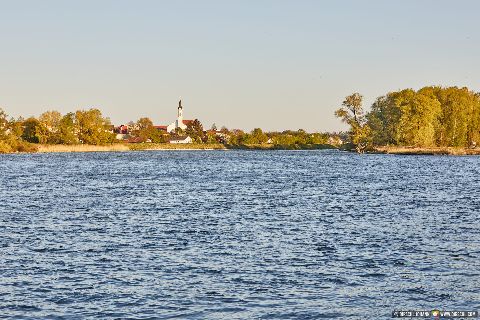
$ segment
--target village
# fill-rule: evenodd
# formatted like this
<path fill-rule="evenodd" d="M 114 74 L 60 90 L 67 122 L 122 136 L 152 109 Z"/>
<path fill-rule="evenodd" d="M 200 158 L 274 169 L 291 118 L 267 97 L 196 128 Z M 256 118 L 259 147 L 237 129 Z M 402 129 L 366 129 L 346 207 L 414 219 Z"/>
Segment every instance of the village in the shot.
<path fill-rule="evenodd" d="M 209 129 L 205 129 L 199 119 L 184 119 L 184 109 L 181 99 L 178 103 L 176 119 L 169 124 L 155 123 L 149 118 L 143 117 L 134 122 L 118 125 L 112 124 L 109 118 L 104 116 L 99 109 L 94 108 L 67 113 L 63 115 L 55 110 L 46 111 L 37 118 L 33 117 L 25 118 L 21 117 L 8 119 L 8 115 L 0 108 L 0 153 L 23 152 L 35 152 L 39 150 L 58 150 L 52 145 L 69 146 L 68 150 L 74 149 L 79 145 L 89 146 L 114 145 L 121 149 L 136 150 L 150 148 L 184 148 L 174 146 L 190 144 L 188 148 L 197 146 L 201 148 L 210 147 L 248 149 L 310 149 L 339 148 L 348 138 L 348 133 L 308 132 L 302 129 L 265 132 L 260 128 L 255 128 L 249 132 L 239 129 L 229 129 L 223 125 L 219 130 L 214 123 Z"/>
<path fill-rule="evenodd" d="M 211 142 L 226 143 L 228 140 L 228 135 L 214 126 L 209 130 L 203 130 L 203 126 L 198 119 L 190 120 L 183 118 L 183 108 L 181 98 L 178 103 L 177 112 L 177 119 L 168 125 L 154 125 L 152 122 L 150 128 L 147 128 L 138 123 L 132 122 L 113 127 L 113 133 L 115 133 L 116 140 L 129 143 L 144 143 L 159 142 L 154 140 L 151 136 L 156 136 L 160 142 L 176 144 L 186 144 L 198 142 L 207 142 L 195 140 L 202 140 L 201 137 L 206 137 Z M 147 132 L 147 135 L 138 134 L 143 130 Z M 146 123 L 149 119 L 144 118 Z M 153 129 L 154 132 L 148 132 Z"/>

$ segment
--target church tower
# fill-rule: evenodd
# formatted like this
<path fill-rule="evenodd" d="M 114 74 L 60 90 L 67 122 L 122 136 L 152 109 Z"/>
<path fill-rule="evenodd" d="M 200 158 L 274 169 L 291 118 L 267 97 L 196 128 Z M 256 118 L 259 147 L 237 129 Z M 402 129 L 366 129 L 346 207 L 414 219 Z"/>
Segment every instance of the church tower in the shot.
<path fill-rule="evenodd" d="M 176 128 L 178 128 L 185 129 L 186 127 L 183 121 L 183 111 L 182 102 L 180 98 L 178 107 L 177 112 Z"/>
<path fill-rule="evenodd" d="M 188 123 L 192 121 L 193 120 L 184 120 L 183 117 L 183 111 L 182 100 L 180 99 L 178 103 L 177 114 L 177 118 L 174 122 L 167 126 L 167 132 L 172 132 L 176 130 L 174 129 L 180 128 L 184 131 L 187 127 L 186 123 Z"/>
<path fill-rule="evenodd" d="M 183 120 L 183 110 L 181 98 L 179 101 L 178 112 L 177 114 L 178 120 Z"/>

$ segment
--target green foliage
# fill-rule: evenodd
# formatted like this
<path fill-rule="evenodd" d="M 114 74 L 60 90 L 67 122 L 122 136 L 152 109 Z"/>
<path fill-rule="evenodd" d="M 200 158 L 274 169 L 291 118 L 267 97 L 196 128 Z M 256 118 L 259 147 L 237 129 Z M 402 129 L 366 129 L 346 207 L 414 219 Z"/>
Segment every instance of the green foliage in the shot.
<path fill-rule="evenodd" d="M 75 115 L 74 113 L 68 113 L 62 117 L 59 123 L 58 132 L 58 136 L 55 143 L 60 144 L 64 144 L 69 145 L 78 144 L 79 142 L 76 132 Z"/>
<path fill-rule="evenodd" d="M 380 97 L 372 104 L 371 111 L 366 115 L 368 124 L 371 129 L 371 135 L 374 145 L 381 145 L 396 144 L 398 135 L 398 125 L 402 113 L 400 107 L 395 102 L 395 98 L 394 94 L 388 94 L 388 95 Z"/>
<path fill-rule="evenodd" d="M 139 119 L 134 126 L 135 129 L 132 132 L 133 135 L 142 139 L 143 143 L 144 142 L 148 141 L 156 143 L 162 142 L 162 140 L 161 133 L 155 128 L 151 119 L 145 117 Z"/>
<path fill-rule="evenodd" d="M 25 141 L 32 143 L 46 143 L 48 135 L 47 134 L 47 129 L 40 121 L 32 117 L 27 119 L 23 123 L 23 133 L 21 137 Z"/>
<path fill-rule="evenodd" d="M 194 142 L 200 143 L 205 142 L 209 139 L 208 138 L 204 133 L 203 129 L 203 125 L 201 123 L 198 119 L 195 119 L 187 125 L 187 128 L 185 129 L 185 133 L 192 138 Z"/>
<path fill-rule="evenodd" d="M 24 122 L 25 120 L 21 117 L 17 118 L 16 120 L 12 118 L 8 123 L 9 135 L 14 137 L 17 139 L 21 139 L 22 134 L 23 136 L 24 126 Z"/>
<path fill-rule="evenodd" d="M 75 127 L 79 141 L 84 144 L 99 145 L 110 143 L 114 142 L 115 136 L 111 130 L 111 126 L 110 122 L 108 118 L 103 118 L 100 110 L 96 109 L 91 109 L 89 110 L 80 110 L 75 113 Z"/>
<path fill-rule="evenodd" d="M 40 115 L 39 119 L 38 119 L 41 124 L 45 129 L 44 131 L 45 135 L 45 142 L 53 144 L 59 143 L 61 140 L 60 131 L 60 127 L 62 116 L 58 111 L 47 111 Z"/>
<path fill-rule="evenodd" d="M 242 143 L 245 144 L 262 144 L 266 143 L 269 139 L 267 135 L 259 128 L 256 128 L 252 130 L 250 134 L 245 134 L 242 138 Z"/>
<path fill-rule="evenodd" d="M 222 135 L 218 138 L 233 148 L 248 149 L 319 149 L 332 148 L 334 147 L 328 144 L 330 135 L 325 133 L 309 133 L 302 129 L 296 131 L 288 130 L 281 132 L 264 132 L 259 128 L 254 129 L 249 134 L 237 129 L 230 131 L 224 127 L 220 130 Z"/>
<path fill-rule="evenodd" d="M 389 93 L 377 99 L 366 117 L 368 125 L 371 129 L 370 135 L 375 145 L 379 146 L 390 145 L 428 147 L 469 147 L 477 144 L 480 140 L 480 95 L 465 88 L 451 87 L 447 88 L 437 87 L 425 87 L 417 91 L 409 89 Z"/>
<path fill-rule="evenodd" d="M 367 117 L 366 117 L 362 106 L 363 96 L 358 93 L 354 93 L 351 95 L 346 97 L 342 104 L 342 107 L 335 111 L 335 116 L 342 119 L 342 121 L 350 125 L 350 139 L 358 152 L 363 152 L 370 148 L 372 143 L 371 130 L 367 122 Z"/>
<path fill-rule="evenodd" d="M 5 153 L 9 153 L 14 151 L 12 147 L 8 142 L 4 140 L 0 140 L 0 154 Z"/>
<path fill-rule="evenodd" d="M 9 123 L 7 119 L 7 115 L 1 107 L 0 110 L 0 139 L 5 139 L 7 135 L 7 131 L 9 127 L 8 125 Z"/>

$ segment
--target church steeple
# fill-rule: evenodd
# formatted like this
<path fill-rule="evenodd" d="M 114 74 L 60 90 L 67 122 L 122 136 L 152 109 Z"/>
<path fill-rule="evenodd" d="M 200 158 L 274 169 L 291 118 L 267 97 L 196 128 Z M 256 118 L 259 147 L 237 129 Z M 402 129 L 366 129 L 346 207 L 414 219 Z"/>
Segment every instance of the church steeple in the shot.
<path fill-rule="evenodd" d="M 182 102 L 180 98 L 179 102 L 177 115 L 179 120 L 182 119 L 183 119 L 183 111 Z"/>

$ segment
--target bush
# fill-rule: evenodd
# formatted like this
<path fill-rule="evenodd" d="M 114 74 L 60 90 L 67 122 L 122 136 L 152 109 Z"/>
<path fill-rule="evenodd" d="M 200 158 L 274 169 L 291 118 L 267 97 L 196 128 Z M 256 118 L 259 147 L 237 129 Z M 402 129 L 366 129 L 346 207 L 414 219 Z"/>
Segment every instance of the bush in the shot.
<path fill-rule="evenodd" d="M 4 141 L 0 141 L 0 154 L 3 153 L 8 153 L 13 152 L 13 148 L 8 143 Z"/>
<path fill-rule="evenodd" d="M 38 147 L 36 145 L 20 140 L 13 139 L 10 139 L 6 140 L 0 141 L 0 153 L 24 152 L 36 152 L 38 151 Z"/>

